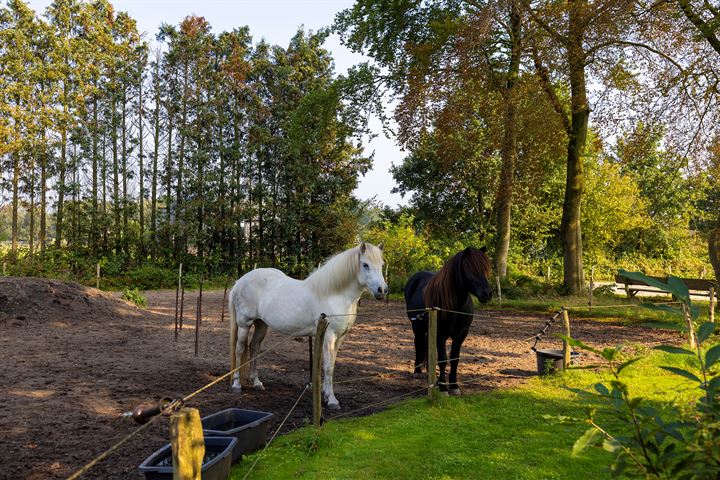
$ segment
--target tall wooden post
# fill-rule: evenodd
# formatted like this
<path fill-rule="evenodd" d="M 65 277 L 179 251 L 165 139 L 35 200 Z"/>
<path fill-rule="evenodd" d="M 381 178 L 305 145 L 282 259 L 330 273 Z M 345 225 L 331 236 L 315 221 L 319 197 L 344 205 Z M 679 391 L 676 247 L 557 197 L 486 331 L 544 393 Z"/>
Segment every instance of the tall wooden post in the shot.
<path fill-rule="evenodd" d="M 709 290 L 709 321 L 714 323 L 715 321 L 715 308 L 717 301 L 716 297 L 715 288 L 711 286 Z"/>
<path fill-rule="evenodd" d="M 386 305 L 390 304 L 389 303 L 389 295 L 390 291 L 389 288 L 390 284 L 389 273 L 389 262 L 386 263 L 385 276 L 386 282 L 388 286 L 388 292 L 385 297 Z"/>
<path fill-rule="evenodd" d="M 439 388 L 437 384 L 437 310 L 433 309 L 429 310 L 428 335 L 428 360 L 427 364 L 428 378 L 428 396 L 431 402 L 435 402 L 440 397 Z"/>
<path fill-rule="evenodd" d="M 495 276 L 497 290 L 498 296 L 498 305 L 501 305 L 502 301 L 502 292 L 501 288 L 500 277 L 499 276 Z"/>
<path fill-rule="evenodd" d="M 178 326 L 179 304 L 179 293 L 181 288 L 182 280 L 182 263 L 180 263 L 179 267 L 178 280 L 178 284 L 176 289 L 175 306 L 175 340 L 177 340 L 178 332 Z"/>
<path fill-rule="evenodd" d="M 96 265 L 96 288 L 99 289 L 100 287 L 100 265 L 99 261 Z"/>
<path fill-rule="evenodd" d="M 313 425 L 317 428 L 321 427 L 322 411 L 322 384 L 321 380 L 322 374 L 322 364 L 324 339 L 328 324 L 325 314 L 322 314 L 319 320 L 315 336 L 315 340 L 312 369 Z"/>
<path fill-rule="evenodd" d="M 2 272 L 3 276 L 6 276 L 6 268 L 7 262 L 3 262 Z"/>
<path fill-rule="evenodd" d="M 202 304 L 203 282 L 202 275 L 200 281 L 199 294 L 197 299 L 196 314 L 195 337 L 195 356 L 198 356 L 199 340 L 200 329 L 202 320 Z"/>
<path fill-rule="evenodd" d="M 571 356 L 569 343 L 565 340 L 563 340 L 563 368 L 567 368 L 569 365 Z M 570 329 L 569 316 L 567 310 L 562 310 L 563 333 L 565 336 L 570 337 Z"/>

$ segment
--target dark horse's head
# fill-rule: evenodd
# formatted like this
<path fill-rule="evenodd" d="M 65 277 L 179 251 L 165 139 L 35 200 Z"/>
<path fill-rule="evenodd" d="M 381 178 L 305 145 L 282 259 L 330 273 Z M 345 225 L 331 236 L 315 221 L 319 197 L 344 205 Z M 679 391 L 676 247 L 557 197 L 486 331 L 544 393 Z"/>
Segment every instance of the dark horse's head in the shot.
<path fill-rule="evenodd" d="M 490 281 L 492 274 L 491 264 L 484 246 L 480 249 L 468 247 L 448 260 L 439 272 L 432 277 L 425 291 L 425 304 L 431 306 L 439 306 L 443 308 L 457 308 L 456 302 L 459 297 L 466 297 L 467 293 L 473 294 L 481 303 L 487 303 L 492 297 L 492 289 Z"/>

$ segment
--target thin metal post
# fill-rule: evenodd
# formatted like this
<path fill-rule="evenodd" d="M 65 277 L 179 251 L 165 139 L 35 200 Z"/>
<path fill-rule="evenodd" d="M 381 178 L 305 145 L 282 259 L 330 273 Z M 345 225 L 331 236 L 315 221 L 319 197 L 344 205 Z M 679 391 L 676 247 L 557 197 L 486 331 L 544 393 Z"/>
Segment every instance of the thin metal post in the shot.
<path fill-rule="evenodd" d="M 715 306 L 717 302 L 716 297 L 715 291 L 714 287 L 711 286 L 709 290 L 709 321 L 714 323 L 715 321 Z"/>
<path fill-rule="evenodd" d="M 563 340 L 563 368 L 567 368 L 569 365 L 571 356 L 569 343 L 565 340 Z M 563 309 L 562 311 L 563 333 L 565 336 L 570 337 L 570 325 L 568 311 Z"/>
<path fill-rule="evenodd" d="M 225 323 L 224 322 L 224 319 L 225 309 L 227 301 L 227 291 L 229 283 L 230 278 L 229 274 L 226 279 L 222 304 L 221 317 L 221 324 Z"/>
<path fill-rule="evenodd" d="M 181 288 L 182 280 L 182 263 L 180 263 L 179 268 L 178 279 L 178 283 L 176 288 L 175 305 L 175 340 L 177 340 L 178 332 L 178 326 L 179 304 L 179 293 Z"/>
<path fill-rule="evenodd" d="M 590 276 L 589 293 L 588 291 L 589 299 L 588 304 L 590 308 L 588 309 L 592 312 L 593 298 L 593 292 L 595 287 L 594 278 L 594 267 L 592 267 Z"/>
<path fill-rule="evenodd" d="M 428 335 L 428 363 L 427 367 L 428 379 L 428 394 L 429 400 L 433 403 L 438 400 L 440 394 L 438 385 L 437 384 L 437 346 L 437 310 L 433 309 L 429 310 Z"/>
<path fill-rule="evenodd" d="M 313 425 L 317 428 L 321 427 L 322 415 L 322 397 L 321 384 L 324 337 L 328 326 L 328 322 L 324 313 L 319 319 L 315 337 L 315 341 L 312 369 L 312 382 L 313 404 Z"/>

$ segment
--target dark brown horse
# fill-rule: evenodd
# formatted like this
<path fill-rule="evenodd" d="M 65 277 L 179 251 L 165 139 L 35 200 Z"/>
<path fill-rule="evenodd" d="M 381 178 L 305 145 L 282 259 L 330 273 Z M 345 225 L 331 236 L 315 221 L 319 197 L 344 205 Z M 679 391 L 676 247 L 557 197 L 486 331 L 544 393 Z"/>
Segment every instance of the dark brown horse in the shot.
<path fill-rule="evenodd" d="M 438 313 L 438 324 L 437 347 L 440 370 L 439 383 L 441 391 L 449 391 L 450 394 L 459 395 L 460 391 L 457 382 L 457 370 L 461 346 L 468 333 L 473 317 L 474 308 L 471 293 L 482 303 L 486 303 L 492 298 L 492 289 L 489 282 L 493 272 L 484 247 L 480 249 L 469 247 L 453 256 L 437 273 L 422 271 L 415 274 L 408 280 L 404 292 L 408 314 L 411 321 L 415 339 L 415 376 L 422 376 L 422 366 L 427 360 L 427 349 L 428 313 L 417 311 L 429 307 L 436 307 L 441 309 Z M 448 362 L 446 344 L 448 337 L 452 339 L 450 354 L 450 366 L 449 383 L 446 383 L 445 370 Z M 442 310 L 449 310 L 463 313 L 453 313 Z"/>

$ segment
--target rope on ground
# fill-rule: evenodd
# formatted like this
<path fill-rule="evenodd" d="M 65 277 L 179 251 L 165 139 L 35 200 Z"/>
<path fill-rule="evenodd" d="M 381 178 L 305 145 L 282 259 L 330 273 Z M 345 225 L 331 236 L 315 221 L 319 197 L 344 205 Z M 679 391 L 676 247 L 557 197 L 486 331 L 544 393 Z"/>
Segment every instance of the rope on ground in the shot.
<path fill-rule="evenodd" d="M 181 399 L 176 400 L 171 403 L 158 415 L 152 418 L 147 422 L 126 436 L 107 450 L 97 456 L 81 468 L 67 478 L 67 480 L 75 480 L 88 471 L 93 467 L 116 451 L 125 443 L 139 433 L 145 430 L 164 414 L 183 404 L 200 393 L 222 381 L 232 374 L 250 364 L 250 362 L 274 350 L 295 337 L 290 336 L 287 340 L 282 341 L 239 366 Z"/>
<path fill-rule="evenodd" d="M 258 454 L 256 459 L 244 476 L 243 480 L 247 479 L 250 474 L 259 461 L 265 451 L 278 434 L 308 389 L 311 384 L 306 384 L 305 387 L 298 398 L 293 405 L 286 415 L 281 423 L 275 431 L 270 439 L 265 446 L 262 451 Z"/>

